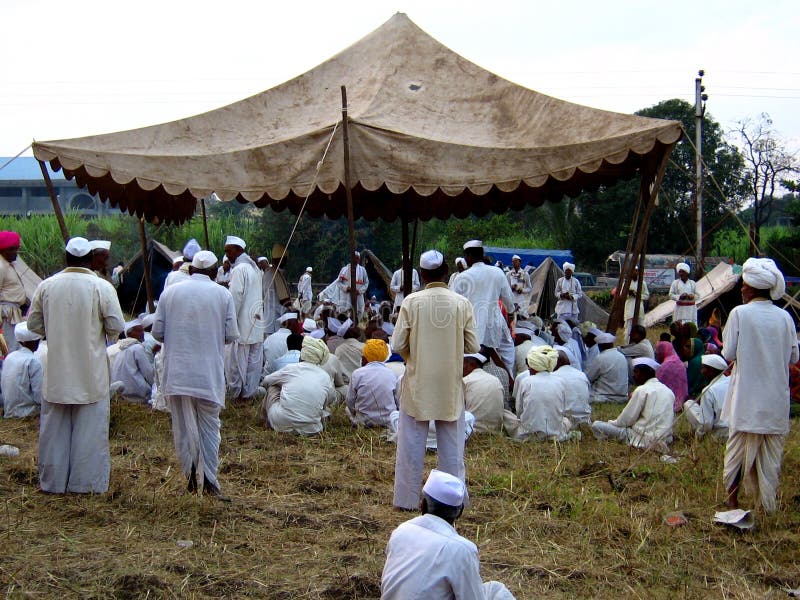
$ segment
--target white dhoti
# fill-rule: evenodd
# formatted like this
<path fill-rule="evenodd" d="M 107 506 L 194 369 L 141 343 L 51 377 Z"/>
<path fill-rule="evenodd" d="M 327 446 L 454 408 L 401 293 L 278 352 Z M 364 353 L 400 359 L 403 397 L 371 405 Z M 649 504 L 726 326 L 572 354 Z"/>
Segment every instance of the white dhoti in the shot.
<path fill-rule="evenodd" d="M 229 397 L 235 398 L 239 397 L 250 398 L 256 393 L 262 373 L 263 363 L 263 343 L 245 344 L 233 342 L 227 350 L 225 370 Z"/>
<path fill-rule="evenodd" d="M 397 445 L 395 471 L 393 505 L 400 508 L 412 510 L 418 508 L 422 486 L 424 462 L 429 425 L 429 421 L 418 421 L 401 410 L 399 417 L 397 431 Z M 465 482 L 464 446 L 465 442 L 465 415 L 463 409 L 457 421 L 435 421 L 437 444 L 438 469 L 447 472 Z"/>
<path fill-rule="evenodd" d="M 597 439 L 605 439 L 609 438 L 628 443 L 629 439 L 629 428 L 620 427 L 604 421 L 595 421 L 591 426 L 592 432 Z"/>
<path fill-rule="evenodd" d="M 175 449 L 184 474 L 187 478 L 191 476 L 192 466 L 195 468 L 197 485 L 198 489 L 202 489 L 205 481 L 219 490 L 217 475 L 219 460 L 220 432 L 221 422 L 219 416 L 222 407 L 218 404 L 203 399 L 182 395 L 172 395 L 166 397 L 171 409 L 171 416 Z"/>
<path fill-rule="evenodd" d="M 108 489 L 110 474 L 110 457 L 108 437 L 109 427 L 110 402 L 108 398 L 98 402 L 89 404 L 55 404 L 42 399 L 39 440 L 39 478 L 42 491 L 54 493 L 105 493 Z"/>
<path fill-rule="evenodd" d="M 745 432 L 736 432 L 729 435 L 725 452 L 723 477 L 726 490 L 730 491 L 735 484 L 743 484 L 754 497 L 758 499 L 766 512 L 773 513 L 777 507 L 776 499 L 781 465 L 784 440 L 785 436 L 780 434 L 761 434 Z"/>
<path fill-rule="evenodd" d="M 9 318 L 2 318 L 2 332 L 8 348 L 9 353 L 18 350 L 20 346 L 15 337 L 15 333 L 14 329 L 15 325 Z"/>
<path fill-rule="evenodd" d="M 500 582 L 494 581 L 483 582 L 484 593 L 486 600 L 515 600 L 514 596 L 510 592 L 505 585 Z"/>
<path fill-rule="evenodd" d="M 514 375 L 516 355 L 514 344 L 507 326 L 504 325 L 505 330 L 499 345 L 496 350 L 508 371 Z"/>

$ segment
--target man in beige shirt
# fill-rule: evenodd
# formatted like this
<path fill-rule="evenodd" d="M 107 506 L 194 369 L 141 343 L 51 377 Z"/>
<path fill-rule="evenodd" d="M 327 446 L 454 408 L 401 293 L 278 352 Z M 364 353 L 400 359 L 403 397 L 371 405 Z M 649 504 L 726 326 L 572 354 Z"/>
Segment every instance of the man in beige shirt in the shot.
<path fill-rule="evenodd" d="M 449 290 L 445 283 L 448 271 L 441 252 L 430 250 L 420 256 L 420 274 L 425 288 L 406 297 L 402 303 L 392 339 L 392 348 L 406 360 L 406 371 L 402 381 L 399 397 L 399 415 L 393 505 L 400 510 L 416 510 L 419 504 L 426 440 L 430 421 L 436 421 L 438 468 L 465 481 L 464 450 L 465 433 L 463 363 L 463 355 L 477 352 L 480 348 L 476 332 L 472 306 L 466 298 Z"/>
<path fill-rule="evenodd" d="M 14 265 L 20 245 L 20 236 L 14 231 L 0 231 L 0 317 L 2 317 L 2 329 L 9 352 L 17 350 L 19 346 L 15 339 L 14 332 L 14 326 L 23 320 L 22 309 L 27 303 L 26 293 L 21 278 Z"/>
<path fill-rule="evenodd" d="M 503 425 L 504 397 L 504 389 L 498 378 L 484 370 L 482 366 L 488 359 L 480 353 L 464 355 L 463 366 L 463 379 L 465 387 L 465 404 L 466 410 L 474 415 L 475 420 L 474 433 L 498 433 L 502 431 Z"/>
<path fill-rule="evenodd" d="M 91 247 L 86 239 L 78 237 L 70 239 L 66 246 L 66 269 L 40 283 L 33 297 L 27 323 L 30 331 L 48 338 L 48 357 L 45 370 L 45 392 L 41 410 L 39 442 L 39 478 L 42 491 L 54 493 L 106 493 L 110 475 L 109 430 L 109 365 L 106 350 L 106 338 L 116 338 L 124 328 L 124 320 L 114 287 L 91 271 Z"/>

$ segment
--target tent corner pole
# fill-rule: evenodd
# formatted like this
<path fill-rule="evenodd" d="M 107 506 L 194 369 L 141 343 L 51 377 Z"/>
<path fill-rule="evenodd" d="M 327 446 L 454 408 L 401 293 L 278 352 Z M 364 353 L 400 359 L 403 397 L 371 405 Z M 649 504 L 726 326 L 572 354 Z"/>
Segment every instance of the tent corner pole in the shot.
<path fill-rule="evenodd" d="M 350 298 L 354 322 L 357 324 L 359 320 L 356 281 L 356 271 L 357 273 L 355 254 L 356 250 L 352 193 L 350 182 L 350 166 L 349 143 L 347 95 L 346 86 L 341 85 L 342 105 L 342 123 L 344 182 L 347 209 L 348 231 L 348 242 L 350 254 Z"/>
<path fill-rule="evenodd" d="M 401 231 L 402 253 L 402 271 L 403 275 L 402 284 L 402 292 L 405 298 L 411 293 L 412 283 L 412 274 L 409 233 L 409 223 L 407 207 L 407 199 L 403 195 L 401 210 Z"/>
<path fill-rule="evenodd" d="M 46 184 L 55 215 L 57 219 L 61 233 L 65 243 L 69 240 L 69 235 L 60 205 L 59 205 L 57 196 L 45 164 L 44 161 L 38 160 L 39 164 Z"/>
<path fill-rule="evenodd" d="M 205 242 L 205 248 L 208 249 L 210 248 L 209 236 L 207 224 L 206 208 L 205 203 L 205 199 L 201 197 L 200 203 L 201 201 L 201 209 L 203 226 Z"/>
<path fill-rule="evenodd" d="M 149 312 L 154 314 L 155 310 L 150 269 L 150 263 L 147 248 L 147 242 L 145 226 L 143 217 L 138 218 L 139 224 L 139 229 L 142 252 L 143 270 L 143 276 L 145 280 L 145 285 L 147 297 L 148 311 Z"/>

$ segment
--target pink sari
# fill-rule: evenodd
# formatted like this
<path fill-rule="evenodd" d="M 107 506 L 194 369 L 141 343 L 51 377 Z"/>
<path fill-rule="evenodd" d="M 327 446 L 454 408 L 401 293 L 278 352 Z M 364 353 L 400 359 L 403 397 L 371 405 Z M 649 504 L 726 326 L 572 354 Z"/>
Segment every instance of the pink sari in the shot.
<path fill-rule="evenodd" d="M 674 411 L 679 413 L 688 394 L 687 370 L 683 363 L 676 353 L 671 342 L 662 341 L 657 343 L 655 354 L 656 360 L 662 364 L 656 372 L 657 379 L 672 390 L 675 396 Z"/>

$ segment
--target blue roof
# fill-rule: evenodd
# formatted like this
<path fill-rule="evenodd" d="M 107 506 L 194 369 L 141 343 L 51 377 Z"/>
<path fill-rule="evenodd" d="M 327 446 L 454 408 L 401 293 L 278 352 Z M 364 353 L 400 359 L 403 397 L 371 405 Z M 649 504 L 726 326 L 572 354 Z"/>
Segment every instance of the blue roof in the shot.
<path fill-rule="evenodd" d="M 529 264 L 537 268 L 546 258 L 550 257 L 560 267 L 563 262 L 575 262 L 571 250 L 526 249 L 522 248 L 509 248 L 486 246 L 484 249 L 485 254 L 490 256 L 495 260 L 500 260 L 506 265 L 510 265 L 513 255 L 519 255 L 521 259 L 521 263 L 523 267 Z"/>
<path fill-rule="evenodd" d="M 41 169 L 36 158 L 23 156 L 15 159 L 9 164 L 0 170 L 0 180 L 7 181 L 13 180 L 30 181 L 43 181 Z M 47 167 L 52 180 L 65 180 L 62 170 L 57 173 L 53 172 L 48 163 Z M 0 167 L 9 161 L 12 157 L 0 157 Z"/>

